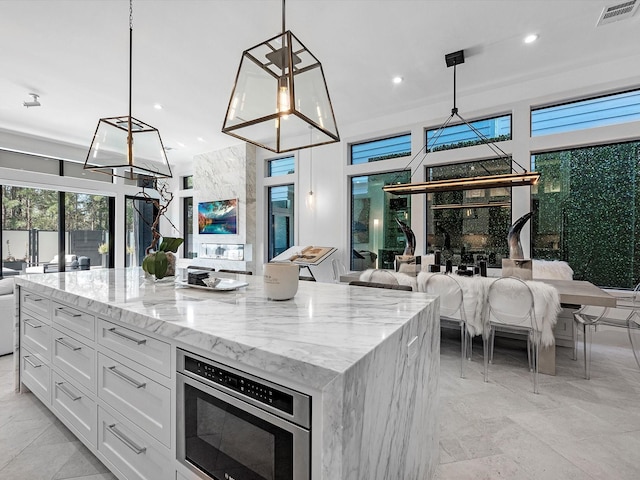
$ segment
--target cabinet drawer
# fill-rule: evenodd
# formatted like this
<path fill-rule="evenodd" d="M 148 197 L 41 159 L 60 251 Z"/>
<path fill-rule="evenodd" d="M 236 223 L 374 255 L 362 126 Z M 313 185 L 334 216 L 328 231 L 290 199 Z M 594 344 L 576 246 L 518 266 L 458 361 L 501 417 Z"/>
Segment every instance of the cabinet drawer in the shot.
<path fill-rule="evenodd" d="M 90 444 L 95 447 L 97 443 L 97 434 L 96 430 L 97 422 L 97 406 L 94 400 L 72 383 L 68 381 L 54 371 L 52 374 L 53 382 L 51 387 L 52 397 L 52 410 L 65 419 L 76 429 L 76 433 L 80 435 Z"/>
<path fill-rule="evenodd" d="M 65 334 L 54 328 L 52 330 L 52 358 L 54 367 L 60 370 L 81 386 L 94 393 L 96 389 L 95 367 L 96 363 L 95 358 L 95 350 L 91 347 L 71 336 Z"/>
<path fill-rule="evenodd" d="M 32 352 L 38 354 L 48 361 L 51 361 L 51 328 L 48 324 L 24 311 L 20 313 L 22 314 L 21 325 L 22 345 L 27 347 Z"/>
<path fill-rule="evenodd" d="M 170 377 L 171 373 L 170 363 L 171 351 L 170 344 L 153 338 L 143 334 L 112 323 L 102 319 L 98 319 L 99 325 L 98 342 L 116 352 L 141 364 L 165 376 Z"/>
<path fill-rule="evenodd" d="M 52 317 L 53 323 L 85 337 L 90 340 L 95 340 L 95 316 L 68 306 L 54 302 L 53 304 Z"/>
<path fill-rule="evenodd" d="M 21 381 L 26 386 L 46 405 L 50 406 L 50 367 L 42 359 L 28 351 L 25 347 L 21 349 Z"/>
<path fill-rule="evenodd" d="M 20 300 L 20 304 L 21 308 L 26 309 L 38 316 L 43 321 L 50 323 L 50 308 L 51 302 L 49 298 L 43 295 L 34 293 L 27 290 L 21 289 Z"/>
<path fill-rule="evenodd" d="M 173 480 L 175 476 L 175 470 L 172 466 L 170 451 L 159 444 L 137 427 L 124 419 L 117 417 L 98 407 L 98 449 L 111 464 L 129 480 Z"/>
<path fill-rule="evenodd" d="M 170 447 L 171 441 L 171 396 L 169 388 L 165 387 L 134 370 L 100 353 L 98 353 L 98 396 L 119 412 L 165 445 Z"/>

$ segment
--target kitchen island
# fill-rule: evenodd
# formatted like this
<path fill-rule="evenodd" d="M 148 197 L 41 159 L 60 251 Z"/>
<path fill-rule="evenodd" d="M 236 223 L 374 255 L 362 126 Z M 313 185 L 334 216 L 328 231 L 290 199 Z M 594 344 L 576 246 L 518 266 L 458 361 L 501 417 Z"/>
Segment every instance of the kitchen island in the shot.
<path fill-rule="evenodd" d="M 146 281 L 138 268 L 19 276 L 17 280 L 16 325 L 19 329 L 15 359 L 20 359 L 17 386 L 27 386 L 120 478 L 164 478 L 192 479 L 198 478 L 176 460 L 177 415 L 176 372 L 178 351 L 186 351 L 310 397 L 310 479 L 430 479 L 438 459 L 437 398 L 439 367 L 439 322 L 437 300 L 425 294 L 301 281 L 295 298 L 281 302 L 266 300 L 261 277 L 229 275 L 247 282 L 248 286 L 232 291 L 211 291 Z M 118 423 L 137 440 L 127 444 L 131 460 L 114 452 L 112 433 L 118 438 L 122 432 L 113 428 Z M 111 374 L 114 370 L 135 386 L 131 399 L 117 391 Z M 154 394 L 153 401 L 141 400 L 146 393 Z"/>

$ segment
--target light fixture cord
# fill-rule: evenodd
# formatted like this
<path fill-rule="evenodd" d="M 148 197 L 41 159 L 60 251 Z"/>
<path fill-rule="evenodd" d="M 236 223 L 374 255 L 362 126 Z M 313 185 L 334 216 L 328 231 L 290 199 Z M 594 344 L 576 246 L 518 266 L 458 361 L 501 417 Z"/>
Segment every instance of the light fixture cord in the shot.
<path fill-rule="evenodd" d="M 313 127 L 309 125 L 310 137 L 310 149 L 309 147 L 310 159 L 309 163 L 310 169 L 310 176 L 309 174 L 310 180 L 309 191 L 309 195 L 313 195 L 312 182 L 312 167 L 313 169 L 312 162 L 312 141 Z"/>
<path fill-rule="evenodd" d="M 285 25 L 285 0 L 282 0 L 282 33 L 284 34 L 286 30 Z"/>
<path fill-rule="evenodd" d="M 129 17 L 129 104 L 128 127 L 128 136 L 127 140 L 128 156 L 128 162 L 131 167 L 133 164 L 133 148 L 132 125 L 132 47 L 133 15 L 132 0 L 130 0 Z"/>

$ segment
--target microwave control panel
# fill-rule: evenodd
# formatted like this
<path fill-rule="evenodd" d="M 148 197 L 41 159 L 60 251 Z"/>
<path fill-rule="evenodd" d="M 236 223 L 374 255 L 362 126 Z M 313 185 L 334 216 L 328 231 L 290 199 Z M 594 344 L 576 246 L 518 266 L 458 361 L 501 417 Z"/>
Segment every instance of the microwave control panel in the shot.
<path fill-rule="evenodd" d="M 224 369 L 198 359 L 185 355 L 184 360 L 184 369 L 193 374 L 216 384 L 221 385 L 238 393 L 245 396 L 289 414 L 293 414 L 293 398 L 292 396 L 273 387 L 260 383 L 260 382 Z"/>

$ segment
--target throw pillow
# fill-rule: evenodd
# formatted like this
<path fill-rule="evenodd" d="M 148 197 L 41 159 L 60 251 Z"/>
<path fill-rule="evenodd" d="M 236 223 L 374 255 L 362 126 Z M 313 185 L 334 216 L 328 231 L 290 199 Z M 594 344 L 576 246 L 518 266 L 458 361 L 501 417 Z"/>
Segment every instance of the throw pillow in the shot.
<path fill-rule="evenodd" d="M 6 277 L 8 278 L 4 278 L 0 279 L 0 295 L 4 295 L 13 294 L 14 290 L 14 279 L 10 277 Z"/>

